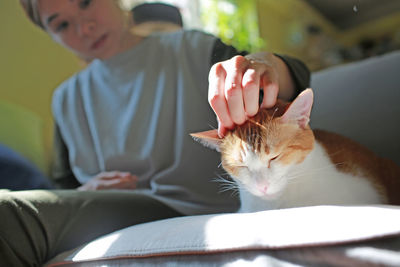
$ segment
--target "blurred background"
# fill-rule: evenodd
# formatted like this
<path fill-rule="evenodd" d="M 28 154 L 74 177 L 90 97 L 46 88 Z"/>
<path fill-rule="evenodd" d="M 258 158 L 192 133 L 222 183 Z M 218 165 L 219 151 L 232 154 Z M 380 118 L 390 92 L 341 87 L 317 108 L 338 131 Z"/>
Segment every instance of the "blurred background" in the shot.
<path fill-rule="evenodd" d="M 301 59 L 314 71 L 333 66 L 343 64 L 386 53 L 400 48 L 400 0 L 185 0 L 159 1 L 176 6 L 183 18 L 183 27 L 203 30 L 221 37 L 223 41 L 240 49 L 252 52 L 264 50 L 291 55 Z M 47 35 L 28 21 L 19 5 L 18 0 L 1 0 L 0 7 L 0 140 L 8 139 L 3 135 L 27 135 L 16 125 L 11 126 L 10 121 L 18 121 L 6 113 L 11 110 L 22 110 L 21 117 L 30 118 L 28 124 L 37 119 L 37 129 L 35 133 L 39 138 L 36 148 L 43 147 L 42 156 L 28 156 L 46 171 L 46 161 L 50 156 L 52 140 L 53 122 L 50 107 L 52 92 L 61 82 L 82 68 L 86 64 L 52 41 Z M 155 1 L 122 0 L 124 7 L 130 10 L 139 4 Z M 16 140 L 11 146 L 23 150 L 26 145 Z M 174 31 L 182 25 L 171 27 L 165 29 Z M 146 30 L 164 30 L 154 27 Z M 1 109 L 1 106 L 7 106 L 7 110 Z"/>
<path fill-rule="evenodd" d="M 165 2 L 178 7 L 183 17 L 185 28 L 198 28 L 212 33 L 238 48 L 250 51 L 265 50 L 293 55 L 303 60 L 314 71 L 319 69 L 338 64 L 357 60 L 395 50 L 400 48 L 400 0 L 394 0 L 236 0 L 168 0 L 159 2 Z M 143 2 L 153 2 L 155 1 L 132 0 L 123 0 L 128 9 Z"/>

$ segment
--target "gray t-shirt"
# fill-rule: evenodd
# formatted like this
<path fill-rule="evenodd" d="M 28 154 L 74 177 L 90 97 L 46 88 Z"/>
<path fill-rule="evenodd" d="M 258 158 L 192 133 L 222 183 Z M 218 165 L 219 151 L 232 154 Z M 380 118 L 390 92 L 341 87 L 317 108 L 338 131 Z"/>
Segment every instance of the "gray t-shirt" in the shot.
<path fill-rule="evenodd" d="M 53 162 L 52 177 L 57 185 L 62 188 L 72 188 L 84 183 L 99 173 L 105 171 L 127 171 L 139 176 L 139 191 L 155 197 L 184 214 L 193 214 L 235 211 L 239 205 L 237 196 L 232 191 L 220 193 L 222 184 L 214 179 L 225 172 L 218 166 L 220 162 L 219 156 L 215 152 L 203 147 L 192 140 L 188 133 L 209 129 L 216 126 L 215 116 L 207 102 L 208 73 L 212 64 L 246 52 L 239 53 L 234 47 L 225 44 L 215 37 L 198 31 L 182 31 L 170 34 L 156 34 L 148 37 L 132 49 L 107 60 L 95 60 L 88 67 L 65 82 L 54 92 L 53 103 L 53 111 L 56 122 L 55 137 L 55 156 Z M 299 92 L 309 86 L 310 74 L 306 66 L 298 60 L 287 56 L 277 55 L 286 63 Z"/>
<path fill-rule="evenodd" d="M 181 31 L 171 34 L 158 34 L 148 37 L 132 49 L 107 60 L 95 60 L 88 67 L 65 82 L 55 92 L 53 98 L 53 113 L 63 139 L 68 149 L 69 161 L 72 171 L 80 183 L 84 183 L 100 172 L 117 170 L 131 172 L 139 177 L 138 189 L 146 194 L 150 194 L 184 214 L 192 214 L 234 211 L 238 206 L 238 199 L 232 196 L 232 192 L 219 193 L 221 184 L 214 181 L 218 174 L 223 172 L 218 167 L 220 160 L 217 153 L 201 146 L 192 140 L 188 133 L 208 129 L 215 124 L 215 115 L 207 103 L 208 73 L 211 64 L 210 57 L 216 37 L 197 31 Z"/>

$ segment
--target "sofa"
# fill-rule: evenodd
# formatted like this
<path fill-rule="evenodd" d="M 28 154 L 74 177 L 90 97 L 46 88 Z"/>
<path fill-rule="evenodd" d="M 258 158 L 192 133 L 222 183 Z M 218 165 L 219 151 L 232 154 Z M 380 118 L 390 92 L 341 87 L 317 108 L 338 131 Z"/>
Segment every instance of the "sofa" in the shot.
<path fill-rule="evenodd" d="M 347 266 L 400 266 L 400 207 L 387 205 L 375 205 L 373 206 L 319 206 L 245 213 L 202 215 L 174 218 L 131 226 L 98 238 L 73 250 L 62 253 L 47 263 L 47 266 L 330 266 L 334 265 Z M 400 50 L 384 55 L 319 71 L 312 74 L 312 85 L 315 97 L 311 120 L 311 127 L 328 130 L 345 135 L 365 145 L 382 157 L 387 157 L 400 165 Z"/>

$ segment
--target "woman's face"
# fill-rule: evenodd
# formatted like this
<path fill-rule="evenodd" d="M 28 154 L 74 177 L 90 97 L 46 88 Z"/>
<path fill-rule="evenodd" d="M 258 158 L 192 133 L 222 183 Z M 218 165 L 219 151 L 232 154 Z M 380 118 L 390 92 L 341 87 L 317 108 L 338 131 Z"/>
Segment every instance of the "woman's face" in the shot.
<path fill-rule="evenodd" d="M 122 48 L 124 39 L 128 31 L 124 15 L 118 4 L 117 0 L 39 0 L 38 4 L 38 8 L 41 20 L 46 30 L 54 40 L 70 50 L 80 57 L 86 60 L 91 60 L 97 58 L 102 59 L 106 59 L 118 53 Z"/>

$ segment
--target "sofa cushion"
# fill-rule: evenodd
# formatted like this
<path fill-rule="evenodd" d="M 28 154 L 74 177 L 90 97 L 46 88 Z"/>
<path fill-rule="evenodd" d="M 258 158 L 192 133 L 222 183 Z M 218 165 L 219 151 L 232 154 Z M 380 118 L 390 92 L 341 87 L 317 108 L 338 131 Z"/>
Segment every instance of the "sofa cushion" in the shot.
<path fill-rule="evenodd" d="M 152 222 L 129 227 L 102 237 L 76 249 L 62 254 L 49 262 L 47 266 L 157 266 L 161 265 L 182 266 L 246 266 L 245 263 L 260 263 L 259 267 L 279 262 L 311 264 L 316 261 L 327 264 L 329 260 L 337 264 L 340 257 L 357 265 L 373 261 L 384 264 L 390 261 L 400 264 L 400 253 L 391 253 L 400 249 L 400 207 L 383 206 L 319 206 L 267 211 L 250 213 L 189 216 Z M 379 245 L 382 251 L 388 252 L 368 260 L 355 249 L 372 248 Z M 382 256 L 391 255 L 388 259 Z"/>
<path fill-rule="evenodd" d="M 380 156 L 390 158 L 400 166 L 400 102 L 400 51 L 390 53 L 357 62 L 330 68 L 314 73 L 312 77 L 311 84 L 315 94 L 315 98 L 310 123 L 312 127 L 332 131 L 349 137 L 368 147 Z"/>

